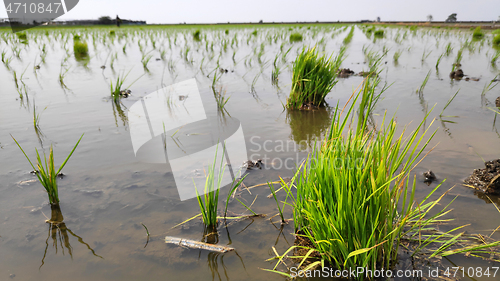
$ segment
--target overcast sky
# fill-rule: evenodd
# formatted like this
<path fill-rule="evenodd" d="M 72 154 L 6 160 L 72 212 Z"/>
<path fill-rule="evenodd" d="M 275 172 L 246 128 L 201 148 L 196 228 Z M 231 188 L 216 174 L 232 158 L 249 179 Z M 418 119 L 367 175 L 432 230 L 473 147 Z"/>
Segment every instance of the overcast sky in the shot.
<path fill-rule="evenodd" d="M 378 17 L 383 21 L 425 21 L 429 13 L 437 21 L 443 21 L 452 13 L 457 13 L 458 21 L 485 21 L 498 20 L 500 13 L 500 0 L 419 0 L 415 1 L 401 0 L 305 0 L 301 1 L 293 0 L 256 0 L 250 1 L 228 0 L 182 0 L 176 1 L 154 0 L 80 0 L 78 6 L 59 19 L 95 19 L 104 15 L 114 17 L 118 14 L 122 19 L 145 20 L 149 23 L 179 23 L 183 22 L 192 23 L 241 22 L 257 22 L 261 20 L 267 22 L 324 21 L 352 21 L 365 19 L 374 20 Z M 0 18 L 8 17 L 4 7 L 0 11 Z"/>

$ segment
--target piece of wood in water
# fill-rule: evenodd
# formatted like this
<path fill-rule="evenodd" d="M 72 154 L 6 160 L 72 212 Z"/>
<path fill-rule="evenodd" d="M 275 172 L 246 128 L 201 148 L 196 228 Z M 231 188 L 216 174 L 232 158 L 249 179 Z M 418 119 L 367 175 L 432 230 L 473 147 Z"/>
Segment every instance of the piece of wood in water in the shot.
<path fill-rule="evenodd" d="M 224 253 L 235 250 L 234 249 L 230 247 L 224 246 L 211 244 L 197 241 L 193 240 L 174 237 L 170 236 L 166 236 L 165 241 L 166 243 L 175 244 L 186 247 L 196 249 L 200 249 L 217 252 Z"/>

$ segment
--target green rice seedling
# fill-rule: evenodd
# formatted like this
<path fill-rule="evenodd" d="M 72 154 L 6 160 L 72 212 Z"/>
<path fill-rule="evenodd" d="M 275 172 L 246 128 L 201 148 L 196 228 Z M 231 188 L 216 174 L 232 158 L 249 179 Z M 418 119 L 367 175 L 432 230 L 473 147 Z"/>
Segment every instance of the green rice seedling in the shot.
<path fill-rule="evenodd" d="M 304 103 L 311 103 L 316 106 L 320 106 L 324 105 L 324 100 L 326 96 L 337 82 L 337 72 L 344 58 L 345 48 L 342 48 L 338 55 L 334 58 L 319 54 L 315 48 L 303 48 L 301 52 L 293 64 L 292 75 L 292 85 L 291 92 L 287 101 L 287 108 L 292 109 L 299 109 Z"/>
<path fill-rule="evenodd" d="M 129 74 L 130 74 L 131 70 L 125 74 L 126 73 L 122 73 L 122 75 L 119 74 L 115 81 L 115 83 L 114 84 L 112 80 L 110 83 L 110 88 L 111 96 L 116 103 L 119 99 L 121 95 L 121 91 L 127 89 L 131 86 L 144 75 L 144 74 L 140 76 L 129 85 L 127 87 L 123 88 L 122 87 L 125 81 Z"/>
<path fill-rule="evenodd" d="M 427 58 L 432 52 L 433 51 L 429 51 L 428 54 L 425 49 L 424 49 L 421 60 L 423 63 Z"/>
<path fill-rule="evenodd" d="M 444 116 L 443 114 L 446 109 L 451 103 L 458 94 L 459 93 L 459 89 L 448 101 L 441 112 L 439 116 L 442 122 L 455 123 L 454 121 L 446 120 L 442 120 L 443 117 L 447 117 L 448 118 L 452 117 L 452 118 L 457 117 L 459 116 Z"/>
<path fill-rule="evenodd" d="M 451 43 L 448 43 L 446 46 L 445 51 L 445 55 L 448 56 L 452 53 L 453 49 L 451 46 Z"/>
<path fill-rule="evenodd" d="M 271 182 L 269 182 L 267 183 L 272 193 L 273 197 L 274 198 L 278 208 L 280 217 L 281 219 L 281 223 L 282 225 L 286 224 L 286 221 L 283 214 L 286 201 L 284 205 L 283 206 L 283 210 L 280 206 L 276 196 L 276 192 L 274 186 L 275 185 Z M 288 196 L 287 197 L 288 199 Z"/>
<path fill-rule="evenodd" d="M 196 192 L 198 201 L 202 216 L 203 222 L 207 228 L 207 229 L 214 230 L 217 228 L 217 218 L 219 193 L 221 186 L 225 167 L 223 165 L 225 157 L 224 150 L 220 161 L 219 172 L 216 176 L 216 165 L 217 161 L 218 145 L 217 147 L 213 164 L 208 166 L 208 172 L 206 178 L 204 190 L 204 194 L 200 196 L 197 188 L 195 187 Z"/>
<path fill-rule="evenodd" d="M 57 177 L 66 164 L 69 159 L 72 155 L 83 137 L 83 133 L 82 135 L 70 153 L 61 165 L 57 170 L 55 169 L 54 160 L 53 148 L 51 144 L 48 160 L 44 152 L 44 160 L 43 162 L 37 149 L 36 149 L 37 158 L 37 162 L 35 166 L 15 138 L 11 136 L 23 153 L 29 162 L 35 173 L 39 181 L 44 187 L 48 195 L 50 204 L 55 205 L 59 204 Z"/>
<path fill-rule="evenodd" d="M 354 32 L 354 26 L 352 26 L 347 36 L 344 38 L 343 43 L 345 45 L 349 44 L 352 40 L 352 39 Z"/>
<path fill-rule="evenodd" d="M 77 40 L 78 41 L 74 41 L 74 44 L 73 49 L 75 57 L 78 60 L 83 60 L 88 58 L 89 57 L 88 50 L 88 46 L 86 42 L 84 42 Z"/>
<path fill-rule="evenodd" d="M 500 47 L 500 34 L 496 35 L 495 35 L 492 41 L 492 44 L 497 47 Z"/>
<path fill-rule="evenodd" d="M 452 71 L 456 71 L 455 70 L 461 63 L 461 61 L 463 57 L 462 52 L 463 54 L 463 48 L 461 48 L 457 53 L 457 57 L 455 58 L 455 62 L 452 67 Z"/>
<path fill-rule="evenodd" d="M 147 72 L 148 70 L 148 69 L 147 65 L 153 56 L 154 55 L 150 55 L 144 54 L 142 57 L 141 62 L 143 66 L 143 67 Z"/>
<path fill-rule="evenodd" d="M 491 60 L 491 64 L 494 65 L 495 65 L 497 60 L 500 56 L 500 51 L 497 51 L 493 56 L 492 54 Z"/>
<path fill-rule="evenodd" d="M 384 36 L 384 30 L 376 30 L 374 33 L 374 37 L 379 38 L 383 38 Z"/>
<path fill-rule="evenodd" d="M 278 53 L 275 58 L 273 64 L 273 68 L 272 72 L 271 77 L 272 84 L 277 85 L 279 77 L 279 75 L 281 71 L 280 67 L 278 63 L 278 58 L 279 60 L 280 53 Z"/>
<path fill-rule="evenodd" d="M 226 99 L 226 90 L 222 88 L 222 85 L 217 91 L 213 86 L 212 88 L 213 92 L 217 105 L 218 110 L 221 112 L 227 112 L 225 108 L 226 103 L 227 103 L 230 98 L 231 97 L 227 97 Z"/>
<path fill-rule="evenodd" d="M 417 91 L 417 93 L 422 94 L 425 87 L 427 83 L 431 73 L 431 71 L 430 69 L 423 81 L 420 87 Z"/>
<path fill-rule="evenodd" d="M 444 54 L 444 53 L 442 54 L 438 57 L 435 67 L 437 71 L 439 68 L 440 61 L 444 55 Z"/>
<path fill-rule="evenodd" d="M 483 96 L 488 92 L 490 91 L 500 83 L 500 82 L 494 83 L 500 75 L 500 74 L 496 76 L 489 82 L 490 83 L 485 85 L 482 91 L 481 96 Z"/>
<path fill-rule="evenodd" d="M 201 41 L 200 34 L 201 36 L 201 34 L 200 30 L 196 30 L 193 34 L 193 39 L 196 41 Z"/>
<path fill-rule="evenodd" d="M 59 77 L 58 82 L 59 80 L 60 85 L 63 89 L 67 89 L 68 88 L 64 82 L 64 78 L 65 78 L 70 68 L 66 67 L 65 68 L 62 64 L 61 66 L 60 73 L 59 72 Z"/>
<path fill-rule="evenodd" d="M 439 255 L 443 256 L 451 254 L 453 250 L 445 249 L 451 245 L 460 246 L 457 238 L 462 234 L 454 235 L 452 231 L 427 234 L 422 231 L 430 229 L 433 224 L 448 221 L 442 217 L 448 213 L 447 207 L 436 212 L 432 209 L 438 204 L 443 196 L 433 201 L 428 200 L 440 186 L 435 187 L 420 203 L 415 202 L 416 178 L 410 183 L 410 173 L 435 133 L 425 140 L 429 128 L 419 135 L 425 119 L 407 136 L 404 131 L 400 135 L 394 118 L 387 122 L 384 116 L 380 130 L 367 130 L 365 122 L 353 128 L 350 123 L 356 102 L 360 96 L 359 92 L 344 116 L 337 105 L 330 129 L 325 139 L 301 166 L 290 183 L 281 183 L 290 198 L 290 205 L 293 209 L 293 219 L 296 235 L 309 242 L 308 246 L 296 245 L 289 248 L 282 256 L 278 256 L 278 262 L 272 271 L 277 272 L 276 268 L 290 251 L 299 249 L 298 255 L 288 257 L 301 259 L 300 268 L 307 259 L 311 261 L 306 268 L 310 269 L 316 266 L 329 266 L 337 269 L 356 268 L 362 267 L 374 271 L 395 266 L 402 241 L 415 241 L 413 255 L 418 254 L 430 241 L 439 243 L 441 247 L 431 252 L 433 256 Z M 487 245 L 481 245 L 476 248 L 496 246 L 500 242 L 495 242 Z M 317 252 L 316 258 L 310 259 L 312 252 Z M 366 276 L 358 276 L 357 280 L 363 280 Z M 278 273 L 289 276 L 287 273 Z"/>
<path fill-rule="evenodd" d="M 484 37 L 484 33 L 481 31 L 481 27 L 479 26 L 475 28 L 473 34 L 473 39 L 475 40 L 479 40 L 483 38 Z"/>
<path fill-rule="evenodd" d="M 19 39 L 19 40 L 26 41 L 27 39 L 27 34 L 24 32 L 20 32 L 16 33 L 16 34 Z"/>
<path fill-rule="evenodd" d="M 302 34 L 298 33 L 292 33 L 289 38 L 290 42 L 299 42 L 303 40 L 303 38 Z"/>
<path fill-rule="evenodd" d="M 383 93 L 387 88 L 385 85 L 378 94 L 374 93 L 381 80 L 374 72 L 374 74 L 368 75 L 363 82 L 361 93 L 361 99 L 359 104 L 358 115 L 358 128 L 364 128 L 363 124 L 367 123 L 368 119 L 367 117 L 371 117 L 376 105 L 380 98 Z"/>

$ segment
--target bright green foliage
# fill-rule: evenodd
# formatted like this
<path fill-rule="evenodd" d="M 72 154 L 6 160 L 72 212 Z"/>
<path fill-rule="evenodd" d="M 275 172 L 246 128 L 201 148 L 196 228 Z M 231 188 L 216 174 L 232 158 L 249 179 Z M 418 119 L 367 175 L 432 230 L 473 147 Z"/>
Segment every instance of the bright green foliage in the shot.
<path fill-rule="evenodd" d="M 39 153 L 36 148 L 37 160 L 37 164 L 35 168 L 35 166 L 24 151 L 18 142 L 12 137 L 27 159 L 36 173 L 39 181 L 44 187 L 48 194 L 50 204 L 58 204 L 59 202 L 57 180 L 57 176 L 61 171 L 77 147 L 83 137 L 83 133 L 82 135 L 70 153 L 62 164 L 57 171 L 55 170 L 53 149 L 51 145 L 50 150 L 49 156 L 48 160 L 44 152 L 44 159 L 43 163 Z"/>
<path fill-rule="evenodd" d="M 299 42 L 303 40 L 303 36 L 299 33 L 292 33 L 290 36 L 290 42 Z"/>
<path fill-rule="evenodd" d="M 88 57 L 88 46 L 86 42 L 82 42 L 82 41 L 77 40 L 75 41 L 74 42 L 74 52 L 75 58 L 80 59 L 84 59 Z"/>
<path fill-rule="evenodd" d="M 492 41 L 494 46 L 496 46 L 500 47 L 500 34 L 496 35 L 493 39 L 493 41 Z"/>
<path fill-rule="evenodd" d="M 315 106 L 319 106 L 324 105 L 324 101 L 325 97 L 331 90 L 336 83 L 337 73 L 344 56 L 345 50 L 343 47 L 339 54 L 334 58 L 321 55 L 315 48 L 304 48 L 293 64 L 292 85 L 291 92 L 287 102 L 287 108 L 292 109 L 299 109 L 303 104 L 312 102 Z"/>
<path fill-rule="evenodd" d="M 477 27 L 476 27 L 473 33 L 473 38 L 477 40 L 478 39 L 482 39 L 484 37 L 484 33 L 481 31 L 481 27 L 479 26 Z"/>
<path fill-rule="evenodd" d="M 374 32 L 374 36 L 377 37 L 379 37 L 380 38 L 384 36 L 384 30 L 377 30 Z"/>
<path fill-rule="evenodd" d="M 193 36 L 194 40 L 199 41 L 201 41 L 200 34 L 201 34 L 200 30 L 196 30 L 193 34 Z"/>

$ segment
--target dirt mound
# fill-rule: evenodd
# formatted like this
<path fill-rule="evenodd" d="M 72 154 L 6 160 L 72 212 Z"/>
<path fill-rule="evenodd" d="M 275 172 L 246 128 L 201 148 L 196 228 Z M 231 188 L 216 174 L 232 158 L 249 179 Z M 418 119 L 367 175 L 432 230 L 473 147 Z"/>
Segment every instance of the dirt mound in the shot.
<path fill-rule="evenodd" d="M 450 77 L 451 79 L 460 80 L 464 77 L 464 74 L 462 70 L 460 69 L 457 70 L 450 73 Z"/>
<path fill-rule="evenodd" d="M 500 195 L 500 159 L 489 161 L 485 162 L 485 169 L 475 169 L 470 177 L 464 180 L 465 185 L 473 188 L 487 194 L 493 194 Z"/>
<path fill-rule="evenodd" d="M 354 71 L 353 71 L 348 68 L 343 68 L 338 71 L 338 76 L 341 78 L 346 78 L 352 75 L 354 75 Z"/>

